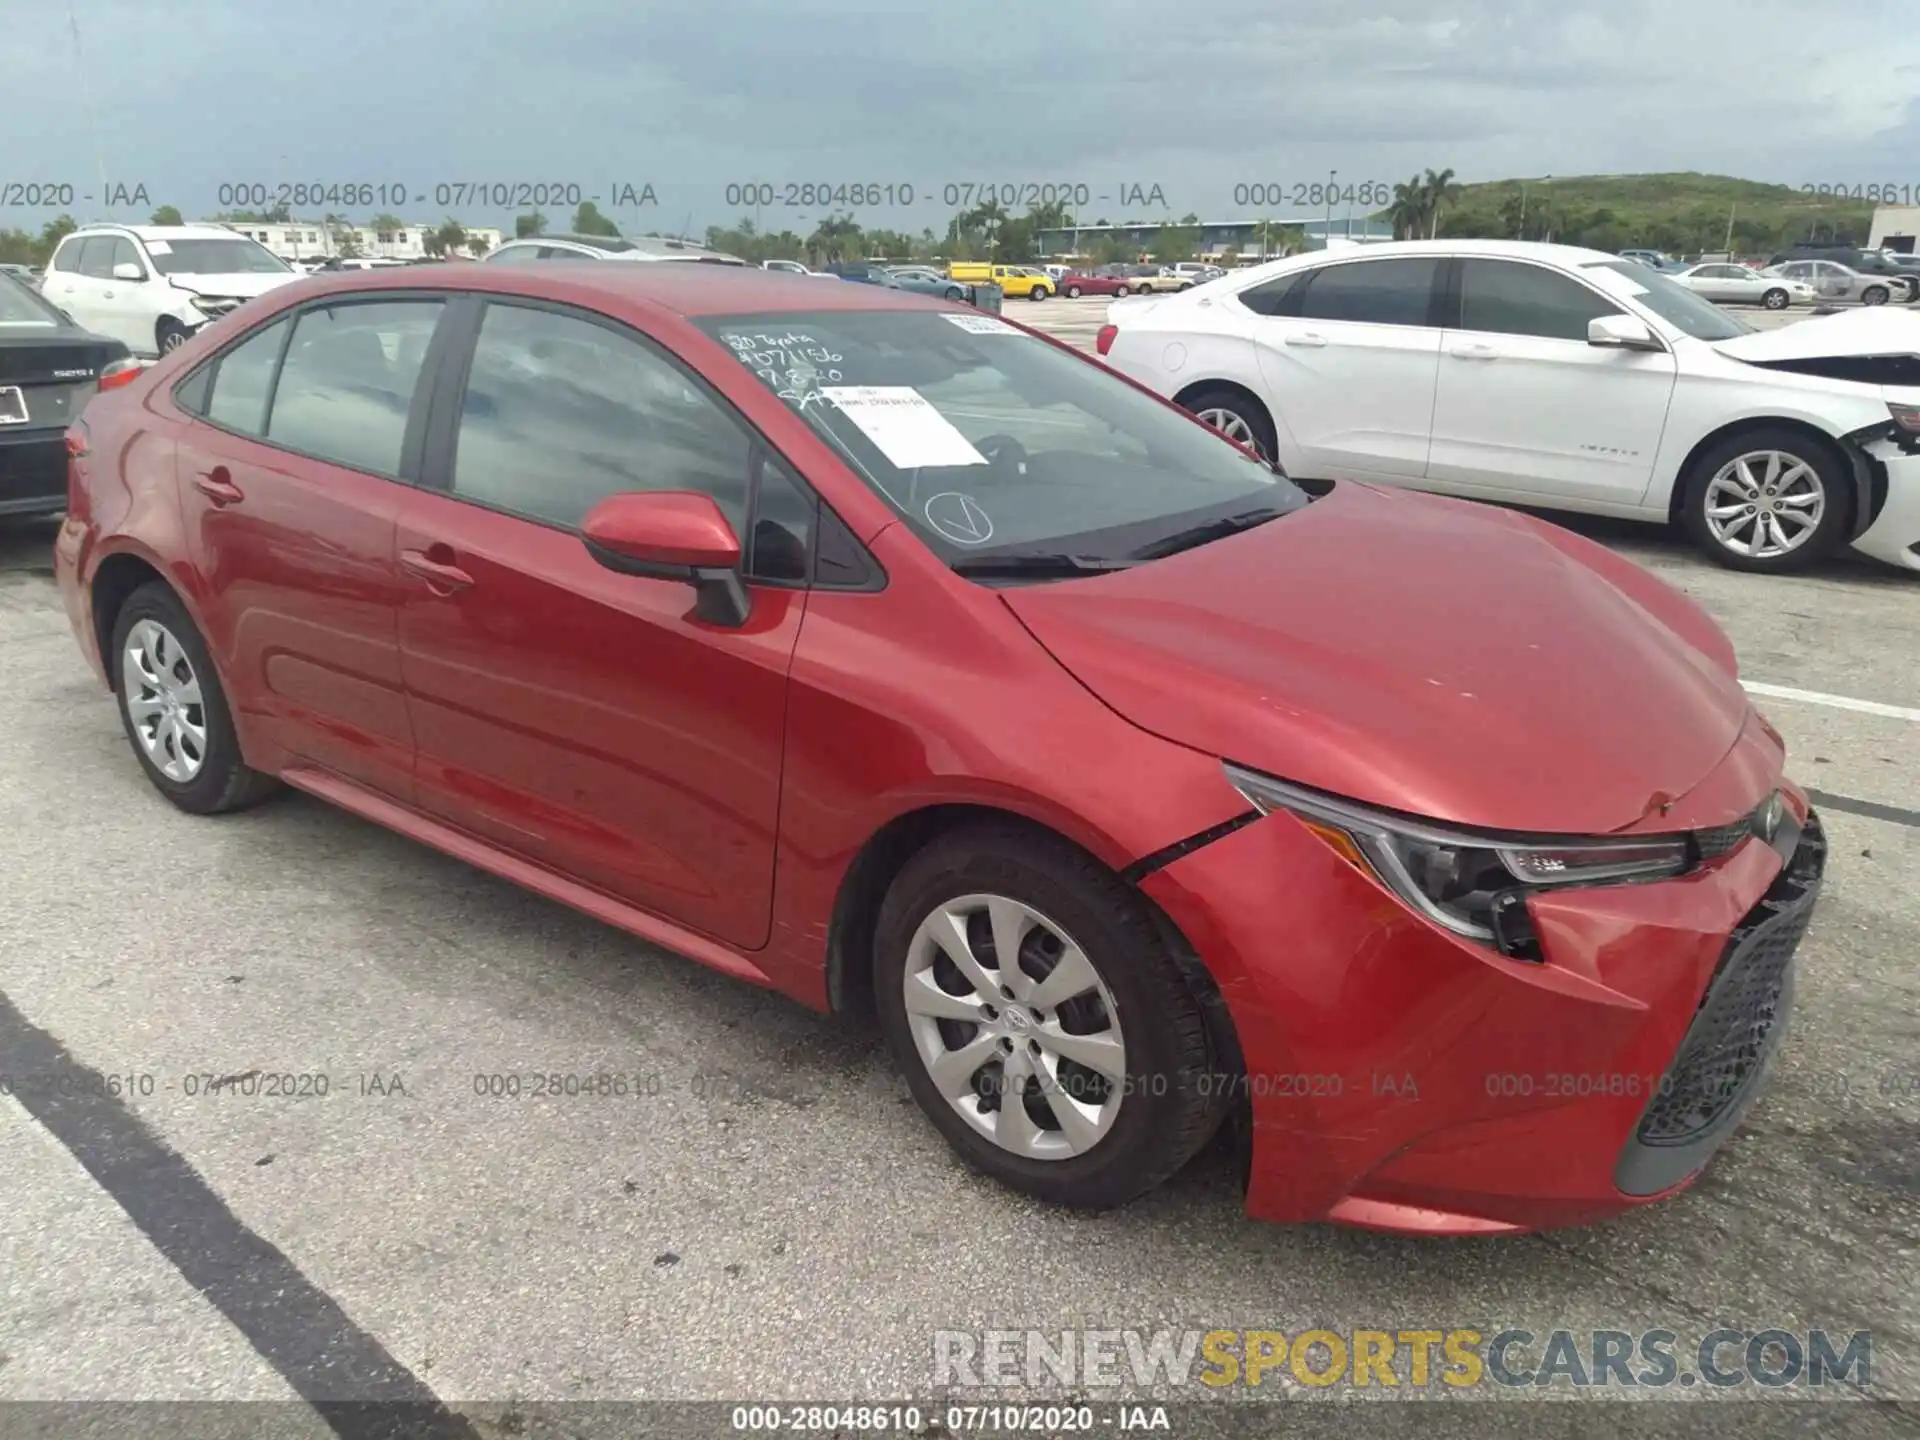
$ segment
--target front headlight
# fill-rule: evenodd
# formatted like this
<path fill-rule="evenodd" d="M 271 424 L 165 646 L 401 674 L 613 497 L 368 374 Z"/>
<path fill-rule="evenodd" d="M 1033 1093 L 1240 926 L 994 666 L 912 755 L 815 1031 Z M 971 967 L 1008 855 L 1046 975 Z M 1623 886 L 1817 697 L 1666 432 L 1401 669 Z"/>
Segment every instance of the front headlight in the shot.
<path fill-rule="evenodd" d="M 1685 836 L 1630 838 L 1519 837 L 1478 834 L 1436 825 L 1314 792 L 1229 764 L 1225 772 L 1236 789 L 1263 814 L 1287 810 L 1350 863 L 1381 881 L 1412 908 L 1452 932 L 1521 958 L 1539 958 L 1524 904 L 1527 893 L 1547 888 L 1656 879 L 1684 873 L 1693 859 Z"/>

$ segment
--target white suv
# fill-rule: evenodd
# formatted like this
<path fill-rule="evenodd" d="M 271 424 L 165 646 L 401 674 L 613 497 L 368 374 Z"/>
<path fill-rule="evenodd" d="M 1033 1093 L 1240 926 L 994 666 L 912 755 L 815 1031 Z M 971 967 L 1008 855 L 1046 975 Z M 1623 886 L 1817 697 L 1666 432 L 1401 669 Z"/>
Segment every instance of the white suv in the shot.
<path fill-rule="evenodd" d="M 63 238 L 51 259 L 42 284 L 42 292 L 86 329 L 123 341 L 135 355 L 154 355 L 173 350 L 203 326 L 231 311 L 245 300 L 298 278 L 299 274 L 255 241 L 218 225 L 134 226 L 86 225 Z"/>

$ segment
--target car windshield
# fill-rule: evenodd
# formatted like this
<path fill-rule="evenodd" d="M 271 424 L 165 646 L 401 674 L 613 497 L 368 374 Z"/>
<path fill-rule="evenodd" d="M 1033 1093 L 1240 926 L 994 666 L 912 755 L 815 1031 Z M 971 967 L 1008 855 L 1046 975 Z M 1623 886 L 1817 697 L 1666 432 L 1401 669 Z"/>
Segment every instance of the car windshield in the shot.
<path fill-rule="evenodd" d="M 1752 332 L 1752 328 L 1668 276 L 1630 261 L 1617 260 L 1585 264 L 1584 270 L 1603 290 L 1633 300 L 1695 339 L 1717 341 Z"/>
<path fill-rule="evenodd" d="M 952 564 L 1038 555 L 1124 562 L 1215 519 L 1284 514 L 1307 504 L 1306 494 L 1246 452 L 1096 365 L 985 313 L 912 311 L 712 316 L 698 322 L 820 434 L 941 558 Z"/>
<path fill-rule="evenodd" d="M 194 275 L 248 273 L 292 273 L 291 268 L 262 246 L 250 240 L 210 238 L 146 242 L 146 247 L 159 273 Z"/>
<path fill-rule="evenodd" d="M 12 274 L 0 270 L 0 326 L 16 329 L 21 327 L 54 328 L 61 322 L 57 310 Z"/>

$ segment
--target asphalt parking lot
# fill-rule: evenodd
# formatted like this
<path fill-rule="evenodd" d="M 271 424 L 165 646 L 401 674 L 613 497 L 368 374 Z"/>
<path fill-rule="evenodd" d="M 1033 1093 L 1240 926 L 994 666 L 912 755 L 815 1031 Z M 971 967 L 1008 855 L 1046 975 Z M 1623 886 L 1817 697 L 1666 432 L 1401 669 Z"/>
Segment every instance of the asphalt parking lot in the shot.
<path fill-rule="evenodd" d="M 1872 1331 L 1873 1382 L 1812 1399 L 1730 1390 L 1742 1433 L 1920 1436 L 1920 579 L 1844 558 L 1789 580 L 1726 573 L 1657 530 L 1570 521 L 1693 595 L 1728 629 L 1763 708 L 1789 741 L 1791 776 L 1816 792 L 1833 845 L 1826 894 L 1802 955 L 1798 1011 L 1773 1085 L 1702 1181 L 1682 1197 L 1605 1225 L 1541 1236 L 1440 1242 L 1247 1221 L 1224 1145 L 1133 1208 L 1097 1218 L 1043 1209 L 962 1170 L 893 1076 L 875 1037 L 706 971 L 298 794 L 213 822 L 180 815 L 149 787 L 75 646 L 50 579 L 50 524 L 0 529 L 0 870 L 0 1070 L 42 1075 L 73 1063 L 128 1082 L 112 1105 L 31 1106 L 0 1096 L 0 1400 L 404 1399 L 430 1406 L 424 1433 L 529 1434 L 507 1405 L 600 1400 L 879 1400 L 931 1394 L 933 1332 L 1001 1327 L 1386 1328 Z M 624 1096 L 498 1099 L 476 1094 L 476 1076 L 552 1073 L 641 1077 Z M 1474 1412 L 1476 1434 L 1589 1433 L 1545 1401 Z M 1056 300 L 1006 310 L 1089 348 L 1107 302 Z M 317 1435 L 349 1422 L 288 1405 L 276 1418 Z M 278 1096 L 244 1077 L 328 1077 Z M 1695 1409 L 1711 1392 L 1692 1387 L 1657 1402 Z M 645 1433 L 693 1434 L 682 1419 Z"/>

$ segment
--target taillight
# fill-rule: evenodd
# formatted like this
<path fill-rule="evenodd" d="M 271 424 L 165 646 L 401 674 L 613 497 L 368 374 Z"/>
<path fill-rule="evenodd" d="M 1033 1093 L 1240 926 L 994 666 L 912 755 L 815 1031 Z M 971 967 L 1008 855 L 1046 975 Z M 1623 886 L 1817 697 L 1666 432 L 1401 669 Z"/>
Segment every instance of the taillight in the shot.
<path fill-rule="evenodd" d="M 1108 355 L 1117 336 L 1117 325 L 1107 324 L 1101 327 L 1096 336 L 1096 348 L 1097 354 L 1103 357 Z"/>
<path fill-rule="evenodd" d="M 83 420 L 75 420 L 66 430 L 64 435 L 66 451 L 70 458 L 84 458 L 90 454 L 89 442 L 90 436 L 88 428 Z"/>
<path fill-rule="evenodd" d="M 98 378 L 98 389 L 103 392 L 125 386 L 137 378 L 144 368 L 140 361 L 130 358 L 125 358 L 111 363 L 102 370 Z"/>

